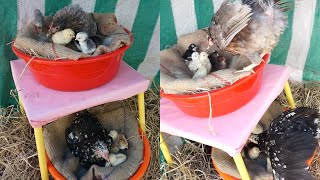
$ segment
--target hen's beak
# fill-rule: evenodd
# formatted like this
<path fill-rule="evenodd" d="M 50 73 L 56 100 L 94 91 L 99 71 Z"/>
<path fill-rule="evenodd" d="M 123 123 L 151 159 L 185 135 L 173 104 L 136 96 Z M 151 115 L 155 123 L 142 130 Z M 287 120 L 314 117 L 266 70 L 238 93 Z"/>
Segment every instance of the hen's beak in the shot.
<path fill-rule="evenodd" d="M 107 162 L 111 161 L 109 159 L 109 153 L 105 152 L 102 154 L 102 156 Z"/>

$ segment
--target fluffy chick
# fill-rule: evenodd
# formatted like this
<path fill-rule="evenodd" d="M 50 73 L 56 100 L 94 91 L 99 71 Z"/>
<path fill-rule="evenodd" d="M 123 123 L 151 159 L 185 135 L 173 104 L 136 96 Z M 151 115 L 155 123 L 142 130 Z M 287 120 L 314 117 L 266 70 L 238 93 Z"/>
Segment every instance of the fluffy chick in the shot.
<path fill-rule="evenodd" d="M 74 37 L 75 39 L 75 32 L 71 29 L 64 29 L 64 30 L 57 32 L 52 36 L 52 39 L 53 43 L 63 45 L 65 45 L 71 42 Z"/>
<path fill-rule="evenodd" d="M 199 60 L 202 65 L 205 66 L 205 67 L 207 71 L 207 75 L 211 70 L 212 66 L 208 57 L 208 54 L 205 52 L 201 52 L 199 56 Z"/>
<path fill-rule="evenodd" d="M 194 73 L 197 71 L 200 66 L 199 57 L 200 54 L 198 52 L 194 52 L 193 54 L 192 52 L 191 58 L 192 56 L 192 61 L 190 62 L 188 66 L 190 70 Z"/>
<path fill-rule="evenodd" d="M 117 153 L 121 150 L 128 149 L 128 142 L 126 138 L 123 134 L 118 134 L 118 132 L 114 130 L 112 131 L 110 131 L 109 136 L 111 136 L 113 140 L 113 144 L 112 144 L 110 152 L 113 153 Z"/>
<path fill-rule="evenodd" d="M 190 44 L 187 50 L 183 53 L 182 58 L 184 61 L 188 62 L 192 60 L 192 55 L 194 52 L 198 52 L 199 51 L 199 47 L 198 46 L 194 44 Z"/>
<path fill-rule="evenodd" d="M 125 161 L 126 161 L 127 158 L 125 154 L 119 153 L 120 154 L 115 154 L 111 153 L 110 155 L 109 153 L 109 163 L 108 161 L 105 165 L 105 167 L 108 167 L 113 166 L 113 167 L 117 166 Z"/>
<path fill-rule="evenodd" d="M 200 78 L 204 77 L 205 76 L 209 73 L 211 69 L 211 65 L 210 61 L 206 52 L 202 52 L 199 54 L 198 52 L 194 52 L 192 55 L 192 60 L 188 66 L 191 71 L 194 72 L 193 79 Z"/>
<path fill-rule="evenodd" d="M 93 40 L 89 38 L 87 33 L 85 32 L 80 32 L 76 34 L 76 38 L 75 40 L 79 42 L 79 46 L 77 46 L 80 51 L 86 54 L 90 54 L 94 53 L 96 49 L 96 45 L 93 41 Z"/>
<path fill-rule="evenodd" d="M 60 10 L 53 16 L 53 20 L 50 29 L 50 33 L 54 33 L 61 30 L 69 28 L 76 32 L 76 33 L 81 32 L 87 32 L 89 36 L 91 36 L 96 35 L 97 31 L 97 25 L 94 19 L 92 14 L 89 14 L 84 11 L 78 4 L 72 4 L 65 7 Z"/>
<path fill-rule="evenodd" d="M 222 56 L 216 51 L 212 53 L 207 57 L 210 59 L 211 66 L 212 64 L 211 72 L 213 72 L 224 69 L 227 69 L 229 65 L 229 61 L 227 61 L 227 59 L 223 56 Z"/>

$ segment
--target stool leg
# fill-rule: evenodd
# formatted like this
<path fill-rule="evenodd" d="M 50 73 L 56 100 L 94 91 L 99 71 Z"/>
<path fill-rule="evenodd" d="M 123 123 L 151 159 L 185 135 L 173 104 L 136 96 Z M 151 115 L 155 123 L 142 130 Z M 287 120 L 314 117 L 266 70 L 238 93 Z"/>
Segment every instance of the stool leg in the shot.
<path fill-rule="evenodd" d="M 144 97 L 144 93 L 140 93 L 139 95 L 138 93 L 138 106 L 139 116 L 139 120 L 140 128 L 142 129 L 143 133 L 146 133 L 145 120 L 145 108 Z"/>
<path fill-rule="evenodd" d="M 242 180 L 250 180 L 250 178 L 247 170 L 241 155 L 240 153 L 238 154 L 234 157 L 233 157 L 238 170 L 240 174 Z"/>
<path fill-rule="evenodd" d="M 287 99 L 291 109 L 292 109 L 296 108 L 295 104 L 291 91 L 288 81 L 285 83 L 284 89 Z"/>
<path fill-rule="evenodd" d="M 48 173 L 46 158 L 44 142 L 43 136 L 42 127 L 38 128 L 34 128 L 34 132 L 35 136 L 37 150 L 38 154 L 38 158 L 39 162 L 40 170 L 42 180 L 49 180 Z"/>
<path fill-rule="evenodd" d="M 170 152 L 166 143 L 164 140 L 162 133 L 160 131 L 160 147 L 166 161 L 169 165 L 170 167 L 173 163 L 173 162 Z"/>
<path fill-rule="evenodd" d="M 21 101 L 19 96 L 18 95 L 19 106 L 19 110 L 21 114 L 25 114 L 25 113 L 22 102 Z"/>

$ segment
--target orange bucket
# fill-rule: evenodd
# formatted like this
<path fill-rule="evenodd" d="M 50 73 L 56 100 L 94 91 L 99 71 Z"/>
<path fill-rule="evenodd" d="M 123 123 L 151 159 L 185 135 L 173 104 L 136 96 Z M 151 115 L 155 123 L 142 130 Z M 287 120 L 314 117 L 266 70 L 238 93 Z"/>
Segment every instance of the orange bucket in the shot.
<path fill-rule="evenodd" d="M 122 47 L 112 52 L 98 56 L 88 58 L 84 58 L 77 60 L 50 60 L 43 58 L 33 58 L 29 55 L 22 52 L 16 48 L 12 44 L 12 50 L 18 57 L 23 59 L 27 64 L 32 58 L 32 60 L 28 66 L 36 80 L 41 84 L 49 88 L 57 90 L 66 91 L 79 91 L 91 89 L 95 88 L 104 84 L 110 81 L 114 78 L 118 71 L 123 57 L 125 52 L 131 45 L 133 41 L 133 37 L 129 30 L 125 29 L 128 34 L 130 35 L 131 43 L 130 45 Z"/>
<path fill-rule="evenodd" d="M 255 73 L 243 78 L 231 85 L 215 90 L 210 91 L 212 111 L 212 117 L 224 115 L 234 111 L 240 108 L 251 100 L 257 93 L 261 86 L 263 70 L 265 65 L 269 58 L 269 53 L 263 57 L 265 62 L 261 62 L 259 66 L 254 69 Z M 178 108 L 187 114 L 197 117 L 208 117 L 210 113 L 210 110 L 208 94 L 206 92 L 197 94 L 187 95 L 171 94 L 167 94 L 162 91 L 159 92 L 161 96 L 170 100 L 175 103 Z"/>
<path fill-rule="evenodd" d="M 223 177 L 224 180 L 241 180 L 239 179 L 238 179 L 232 176 L 222 172 L 223 171 L 220 171 L 215 163 L 213 158 L 212 157 L 212 162 L 214 166 L 215 169 L 221 177 Z M 316 153 L 316 151 L 315 151 L 311 158 L 308 160 L 307 161 L 308 166 L 311 166 L 311 164 L 315 157 Z M 213 147 L 212 150 L 212 154 L 214 150 L 214 149 Z"/>
<path fill-rule="evenodd" d="M 140 180 L 144 175 L 148 168 L 150 160 L 151 154 L 150 149 L 150 145 L 148 140 L 146 136 L 142 133 L 140 129 L 139 128 L 139 132 L 143 141 L 144 147 L 143 157 L 143 161 L 140 165 L 139 169 L 133 174 L 129 180 Z M 61 175 L 53 165 L 47 155 L 47 162 L 48 170 L 52 176 L 55 180 L 68 180 L 62 175 Z"/>

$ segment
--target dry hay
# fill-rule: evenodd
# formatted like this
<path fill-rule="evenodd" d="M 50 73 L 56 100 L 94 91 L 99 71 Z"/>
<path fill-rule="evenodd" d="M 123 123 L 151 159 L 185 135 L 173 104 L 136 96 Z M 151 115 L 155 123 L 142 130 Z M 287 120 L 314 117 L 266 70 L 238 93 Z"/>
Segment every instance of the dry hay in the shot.
<path fill-rule="evenodd" d="M 176 151 L 173 157 L 173 164 L 171 168 L 165 163 L 161 164 L 162 175 L 160 179 L 183 179 L 201 180 L 205 179 L 207 180 L 211 180 L 215 179 L 222 180 L 219 176 L 215 171 L 213 173 L 213 166 L 211 162 L 210 154 L 211 150 L 211 147 L 195 142 L 193 142 L 186 140 L 186 144 L 182 145 L 182 148 Z"/>
<path fill-rule="evenodd" d="M 160 166 L 163 170 L 162 179 L 196 179 L 194 180 L 203 179 L 221 179 L 217 173 L 213 168 L 210 156 L 211 151 L 211 147 L 195 142 L 188 141 L 178 150 L 177 150 L 173 156 L 174 163 L 172 167 L 168 167 L 167 163 L 164 163 Z M 306 82 L 304 83 L 290 82 L 292 92 L 295 102 L 297 106 L 306 106 L 315 108 L 319 108 L 320 104 L 320 82 Z M 319 147 L 314 160 L 312 163 L 311 170 L 312 174 L 318 179 L 320 179 L 320 149 Z M 286 98 L 283 93 L 276 99 L 285 107 L 289 107 Z"/>
<path fill-rule="evenodd" d="M 32 179 L 30 180 L 40 179 L 40 174 L 33 130 L 29 124 L 26 117 L 18 113 L 16 109 L 12 106 L 5 109 L 0 109 L 0 179 L 2 180 L 25 179 L 23 180 Z M 146 122 L 147 134 L 151 147 L 151 161 L 148 170 L 145 175 L 144 179 L 158 179 L 160 175 L 159 166 L 159 145 L 159 95 L 151 90 L 148 90 L 145 94 L 146 116 Z M 137 106 L 137 100 L 136 96 L 125 101 L 126 105 L 130 106 L 132 112 L 138 115 Z"/>
<path fill-rule="evenodd" d="M 148 138 L 150 144 L 151 150 L 151 157 L 150 161 L 149 166 L 143 179 L 144 180 L 155 179 L 159 179 L 160 175 L 160 164 L 159 159 L 160 155 L 159 144 L 159 136 L 160 126 L 159 107 L 160 103 L 158 89 L 156 93 L 155 91 L 149 89 L 145 94 L 145 108 L 146 120 L 145 118 L 146 124 L 146 134 Z M 133 113 L 135 113 L 137 118 L 138 118 L 138 111 L 137 98 L 135 97 L 131 97 L 125 101 L 127 105 L 129 105 L 130 108 Z"/>
<path fill-rule="evenodd" d="M 40 179 L 40 175 L 37 156 L 33 130 L 27 121 L 26 117 L 20 115 L 13 106 L 11 106 L 5 109 L 2 109 L 2 113 L 0 115 L 0 179 L 6 180 L 19 179 Z"/>

